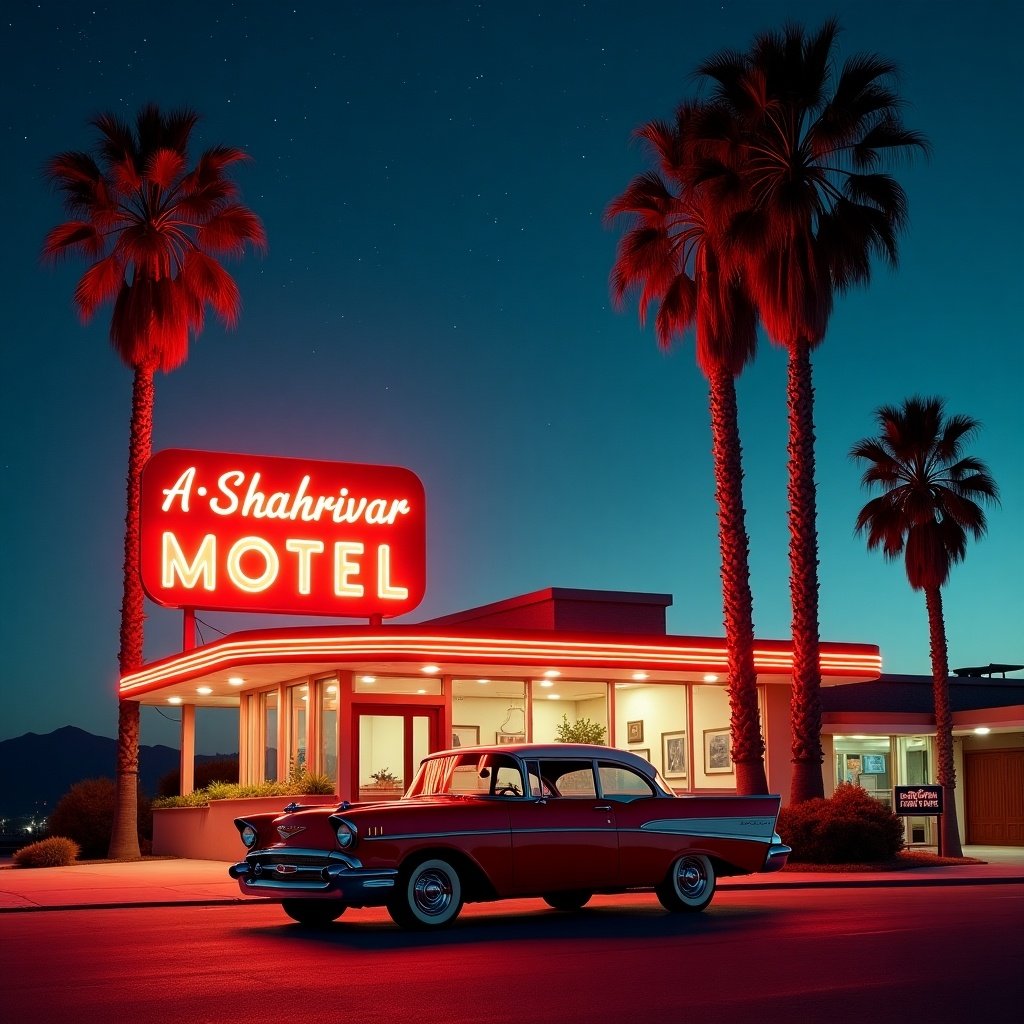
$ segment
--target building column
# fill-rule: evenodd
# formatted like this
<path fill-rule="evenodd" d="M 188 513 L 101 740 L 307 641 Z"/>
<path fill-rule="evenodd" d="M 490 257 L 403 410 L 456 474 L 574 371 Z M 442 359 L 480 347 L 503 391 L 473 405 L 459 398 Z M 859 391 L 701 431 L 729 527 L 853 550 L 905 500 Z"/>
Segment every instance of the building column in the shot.
<path fill-rule="evenodd" d="M 180 755 L 180 781 L 179 790 L 181 795 L 188 795 L 194 791 L 195 735 L 195 715 L 196 707 L 192 704 L 182 704 Z"/>

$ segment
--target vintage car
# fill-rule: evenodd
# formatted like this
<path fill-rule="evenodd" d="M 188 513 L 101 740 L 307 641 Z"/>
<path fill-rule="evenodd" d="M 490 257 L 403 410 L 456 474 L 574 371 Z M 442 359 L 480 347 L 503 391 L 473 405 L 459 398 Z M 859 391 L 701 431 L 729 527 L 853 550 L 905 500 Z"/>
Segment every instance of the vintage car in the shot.
<path fill-rule="evenodd" d="M 451 924 L 465 902 L 539 896 L 556 910 L 579 910 L 596 894 L 651 887 L 669 911 L 701 911 L 711 902 L 718 876 L 774 871 L 784 866 L 790 852 L 774 830 L 781 799 L 777 796 L 677 796 L 652 765 L 634 753 L 602 746 L 558 743 L 465 747 L 432 754 L 424 759 L 408 791 L 397 801 L 306 807 L 293 803 L 280 815 L 258 813 L 234 821 L 249 854 L 228 870 L 244 894 L 280 901 L 286 914 L 304 925 L 326 925 L 350 907 L 385 906 L 398 925 L 426 930 Z"/>

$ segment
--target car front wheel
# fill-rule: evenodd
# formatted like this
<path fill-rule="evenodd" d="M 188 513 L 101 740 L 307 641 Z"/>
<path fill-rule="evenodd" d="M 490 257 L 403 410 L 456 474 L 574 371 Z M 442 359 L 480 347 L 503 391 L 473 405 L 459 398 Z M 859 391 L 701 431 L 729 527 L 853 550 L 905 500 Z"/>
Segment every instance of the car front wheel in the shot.
<path fill-rule="evenodd" d="M 674 862 L 665 878 L 656 888 L 656 894 L 663 907 L 667 910 L 675 912 L 700 912 L 706 908 L 714 895 L 716 879 L 715 870 L 709 858 L 703 855 L 683 855 Z"/>
<path fill-rule="evenodd" d="M 592 897 L 592 893 L 585 891 L 569 891 L 545 894 L 542 898 L 552 908 L 561 911 L 577 911 L 586 905 Z"/>
<path fill-rule="evenodd" d="M 388 909 L 394 921 L 402 927 L 421 929 L 442 928 L 452 923 L 458 915 L 463 904 L 463 890 L 461 880 L 455 868 L 444 859 L 430 859 L 415 865 L 410 870 L 404 871 Z"/>
<path fill-rule="evenodd" d="M 309 900 L 283 900 L 282 908 L 286 914 L 294 920 L 309 927 L 323 927 L 338 919 L 345 912 L 346 906 L 335 901 Z"/>

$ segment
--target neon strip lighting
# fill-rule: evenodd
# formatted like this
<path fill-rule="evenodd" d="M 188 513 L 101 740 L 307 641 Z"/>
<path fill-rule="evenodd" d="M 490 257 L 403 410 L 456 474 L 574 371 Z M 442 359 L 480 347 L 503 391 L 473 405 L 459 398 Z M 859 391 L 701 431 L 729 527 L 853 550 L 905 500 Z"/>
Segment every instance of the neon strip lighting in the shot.
<path fill-rule="evenodd" d="M 728 668 L 724 641 L 714 646 L 677 646 L 587 641 L 450 637 L 426 635 L 361 635 L 354 636 L 249 638 L 238 641 L 230 640 L 179 655 L 162 663 L 123 676 L 119 689 L 122 694 L 155 688 L 209 672 L 249 662 L 385 659 L 390 656 L 407 660 L 490 661 L 531 664 L 561 662 L 579 667 L 589 666 L 723 672 Z M 860 653 L 850 649 L 820 652 L 821 671 L 835 675 L 880 675 L 882 659 L 878 653 Z M 754 647 L 755 668 L 761 672 L 792 671 L 792 651 Z"/>

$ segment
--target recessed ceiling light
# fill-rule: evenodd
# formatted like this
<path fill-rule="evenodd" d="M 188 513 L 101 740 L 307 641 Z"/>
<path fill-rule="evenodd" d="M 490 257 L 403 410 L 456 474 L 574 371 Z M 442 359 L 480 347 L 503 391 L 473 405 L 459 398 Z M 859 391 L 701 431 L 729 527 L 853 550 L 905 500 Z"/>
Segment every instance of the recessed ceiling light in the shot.
<path fill-rule="evenodd" d="M 990 727 L 978 727 L 973 730 L 976 735 L 988 735 L 991 731 Z"/>
<path fill-rule="evenodd" d="M 331 694 L 335 694 L 338 690 L 337 686 L 332 684 L 326 687 L 326 692 Z"/>
<path fill-rule="evenodd" d="M 556 700 L 560 699 L 560 695 L 558 694 L 550 694 L 546 697 L 551 700 Z"/>
<path fill-rule="evenodd" d="M 640 681 L 645 680 L 649 678 L 647 672 L 636 672 L 632 674 L 632 679 L 636 681 Z"/>
<path fill-rule="evenodd" d="M 540 686 L 545 687 L 551 687 L 555 684 L 551 679 L 547 679 L 540 682 Z"/>
<path fill-rule="evenodd" d="M 421 688 L 417 690 L 417 693 L 421 695 L 425 695 L 427 693 L 427 689 Z"/>
<path fill-rule="evenodd" d="M 551 679 L 559 677 L 561 675 L 560 671 L 556 670 L 547 670 L 542 674 L 547 678 Z"/>
<path fill-rule="evenodd" d="M 703 681 L 706 683 L 715 683 L 719 681 L 719 675 L 709 673 L 703 676 Z"/>
<path fill-rule="evenodd" d="M 183 700 L 181 697 L 173 696 L 166 699 L 168 703 L 174 705 L 178 705 L 182 704 Z"/>
<path fill-rule="evenodd" d="M 243 677 L 233 676 L 228 678 L 229 685 L 239 687 L 243 685 L 245 681 Z"/>
<path fill-rule="evenodd" d="M 372 684 L 376 682 L 376 677 L 371 675 L 365 675 L 360 678 L 360 682 L 366 684 Z"/>
<path fill-rule="evenodd" d="M 482 678 L 477 680 L 478 684 L 485 685 L 490 683 L 490 679 Z"/>
<path fill-rule="evenodd" d="M 425 674 L 436 674 L 441 671 L 439 667 L 435 665 L 426 665 L 421 668 L 421 672 Z"/>
<path fill-rule="evenodd" d="M 201 686 L 196 688 L 196 692 L 201 695 L 207 695 L 212 694 L 213 691 L 211 687 L 207 686 Z"/>

